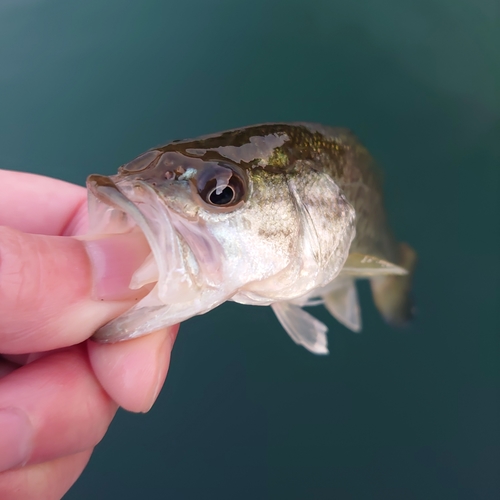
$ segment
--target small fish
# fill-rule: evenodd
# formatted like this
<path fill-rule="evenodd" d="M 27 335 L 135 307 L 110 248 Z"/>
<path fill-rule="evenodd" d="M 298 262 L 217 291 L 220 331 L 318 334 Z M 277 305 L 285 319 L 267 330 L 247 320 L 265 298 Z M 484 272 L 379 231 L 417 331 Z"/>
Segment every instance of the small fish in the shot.
<path fill-rule="evenodd" d="M 396 241 L 389 228 L 383 206 L 382 192 L 372 157 L 350 131 L 309 123 L 273 123 L 246 127 L 193 139 L 177 141 L 150 150 L 120 168 L 115 176 L 90 175 L 88 181 L 90 223 L 95 234 L 121 233 L 140 228 L 150 245 L 151 254 L 133 276 L 130 287 L 136 289 L 149 285 L 151 291 L 131 309 L 99 329 L 93 338 L 101 342 L 114 342 L 138 337 L 206 312 L 229 300 L 250 305 L 270 305 L 284 328 L 296 343 L 317 354 L 327 354 L 327 327 L 302 308 L 322 303 L 337 320 L 353 331 L 361 330 L 361 318 L 355 282 L 359 278 L 369 278 L 377 308 L 388 322 L 397 325 L 407 322 L 411 316 L 410 283 L 417 254 L 407 245 Z"/>

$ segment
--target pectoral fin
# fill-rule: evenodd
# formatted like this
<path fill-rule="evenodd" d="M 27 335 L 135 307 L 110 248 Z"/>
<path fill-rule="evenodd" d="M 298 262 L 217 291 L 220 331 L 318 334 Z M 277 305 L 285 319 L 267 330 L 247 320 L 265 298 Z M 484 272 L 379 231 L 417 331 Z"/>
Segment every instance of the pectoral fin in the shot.
<path fill-rule="evenodd" d="M 310 351 L 317 354 L 328 354 L 327 341 L 326 333 L 328 328 L 325 325 L 298 306 L 287 302 L 278 302 L 271 305 L 278 319 L 283 327 L 294 341 L 298 344 L 303 346 Z"/>
<path fill-rule="evenodd" d="M 405 275 L 409 272 L 403 267 L 373 256 L 357 253 L 351 253 L 348 257 L 341 272 L 343 274 L 361 277 L 366 277 L 386 275 Z"/>
<path fill-rule="evenodd" d="M 348 328 L 355 332 L 361 331 L 361 317 L 356 286 L 353 278 L 338 278 L 335 281 L 339 280 L 338 286 L 334 290 L 323 296 L 324 304 L 328 311 L 341 323 Z"/>

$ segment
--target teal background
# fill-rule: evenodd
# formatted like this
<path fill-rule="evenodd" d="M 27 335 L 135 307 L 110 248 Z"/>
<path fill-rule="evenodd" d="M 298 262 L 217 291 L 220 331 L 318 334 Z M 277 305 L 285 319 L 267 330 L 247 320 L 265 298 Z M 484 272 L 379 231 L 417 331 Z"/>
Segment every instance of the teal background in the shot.
<path fill-rule="evenodd" d="M 412 327 L 399 332 L 385 325 L 372 304 L 367 286 L 361 286 L 364 327 L 362 335 L 351 334 L 319 308 L 314 312 L 330 326 L 330 357 L 315 357 L 293 343 L 279 326 L 270 309 L 228 304 L 183 324 L 173 354 L 169 377 L 156 405 L 147 416 L 120 412 L 81 478 L 66 496 L 67 500 L 92 499 L 487 499 L 500 498 L 500 302 L 499 298 L 500 40 L 499 2 L 495 0 L 387 0 L 383 1 L 271 0 L 236 1 L 0 0 L 0 147 L 2 168 L 35 172 L 82 184 L 89 173 L 109 173 L 147 148 L 172 140 L 259 122 L 305 120 L 352 127 L 384 168 L 387 205 L 397 235 L 418 250 L 420 260 L 414 283 L 419 315 Z"/>

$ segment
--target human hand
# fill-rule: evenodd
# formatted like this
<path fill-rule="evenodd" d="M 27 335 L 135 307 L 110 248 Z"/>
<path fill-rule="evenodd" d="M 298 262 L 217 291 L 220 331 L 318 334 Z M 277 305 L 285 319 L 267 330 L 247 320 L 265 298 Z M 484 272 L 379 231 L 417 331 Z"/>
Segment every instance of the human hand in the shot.
<path fill-rule="evenodd" d="M 86 465 L 94 447 L 104 435 L 119 405 L 133 412 L 147 411 L 153 404 L 165 379 L 177 327 L 162 330 L 150 335 L 123 343 L 102 345 L 87 340 L 97 328 L 127 309 L 143 295 L 128 288 L 130 277 L 149 251 L 146 242 L 123 235 L 92 241 L 70 237 L 85 234 L 87 224 L 86 189 L 63 182 L 29 174 L 0 170 L 0 485 L 0 499 L 5 500 L 60 499 L 78 477 Z"/>

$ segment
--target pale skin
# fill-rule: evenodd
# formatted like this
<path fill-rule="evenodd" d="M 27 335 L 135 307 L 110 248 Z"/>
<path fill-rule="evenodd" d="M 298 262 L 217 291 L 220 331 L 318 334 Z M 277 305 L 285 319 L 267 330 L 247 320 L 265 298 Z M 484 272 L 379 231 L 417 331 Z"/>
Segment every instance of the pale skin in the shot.
<path fill-rule="evenodd" d="M 137 339 L 115 344 L 100 345 L 88 339 L 97 328 L 127 309 L 141 297 L 141 293 L 128 289 L 129 278 L 148 253 L 146 242 L 124 236 L 89 241 L 84 235 L 87 229 L 86 192 L 84 188 L 56 180 L 30 174 L 0 170 L 0 498 L 4 500 L 60 499 L 77 479 L 86 465 L 96 444 L 102 439 L 118 407 L 135 412 L 147 412 L 154 402 L 166 377 L 177 327 L 171 327 Z"/>

